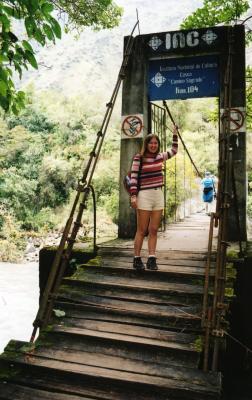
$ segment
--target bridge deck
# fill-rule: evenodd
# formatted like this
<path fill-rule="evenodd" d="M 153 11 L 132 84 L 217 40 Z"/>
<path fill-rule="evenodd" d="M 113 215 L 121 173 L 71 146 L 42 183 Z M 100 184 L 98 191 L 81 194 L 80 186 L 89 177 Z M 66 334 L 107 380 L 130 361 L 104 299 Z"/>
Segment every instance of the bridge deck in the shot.
<path fill-rule="evenodd" d="M 160 234 L 159 247 L 159 270 L 139 272 L 132 270 L 132 241 L 117 240 L 100 246 L 99 257 L 85 265 L 81 265 L 73 276 L 64 278 L 54 307 L 65 316 L 58 317 L 54 316 L 48 329 L 41 333 L 34 345 L 14 340 L 9 343 L 0 359 L 1 365 L 0 400 L 39 399 L 73 400 L 84 399 L 131 400 L 173 400 L 220 399 L 221 381 L 219 373 L 203 373 L 199 368 L 201 360 L 201 327 L 200 322 L 202 298 L 202 288 L 208 233 L 209 218 L 203 215 L 195 215 L 178 224 L 170 226 L 166 232 Z"/>

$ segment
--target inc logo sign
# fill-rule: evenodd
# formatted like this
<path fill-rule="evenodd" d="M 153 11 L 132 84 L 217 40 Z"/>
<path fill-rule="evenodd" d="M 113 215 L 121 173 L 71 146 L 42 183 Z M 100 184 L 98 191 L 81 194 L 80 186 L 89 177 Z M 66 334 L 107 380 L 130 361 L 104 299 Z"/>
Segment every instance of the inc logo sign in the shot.
<path fill-rule="evenodd" d="M 207 45 L 211 45 L 217 38 L 217 36 L 212 30 L 208 29 L 201 37 L 199 32 L 195 30 L 186 33 L 182 31 L 178 32 L 172 32 L 166 33 L 165 38 L 165 46 L 166 50 L 181 49 L 187 47 L 191 47 L 189 48 L 195 47 L 199 45 L 201 38 Z M 150 40 L 148 43 L 151 48 L 155 51 L 161 46 L 163 42 L 160 38 L 155 35 Z"/>

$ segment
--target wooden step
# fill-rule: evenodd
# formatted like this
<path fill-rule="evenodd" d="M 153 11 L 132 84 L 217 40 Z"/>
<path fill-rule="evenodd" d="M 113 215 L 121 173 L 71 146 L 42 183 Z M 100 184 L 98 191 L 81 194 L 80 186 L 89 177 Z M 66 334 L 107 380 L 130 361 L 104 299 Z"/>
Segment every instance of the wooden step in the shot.
<path fill-rule="evenodd" d="M 86 397 L 75 395 L 59 392 L 55 392 L 55 388 L 51 391 L 46 389 L 46 387 L 42 390 L 38 388 L 31 387 L 9 382 L 3 383 L 0 382 L 0 400 L 42 400 L 84 400 L 91 400 L 95 397 Z"/>
<path fill-rule="evenodd" d="M 181 324 L 182 323 L 196 325 L 200 322 L 200 311 L 198 305 L 188 306 L 180 306 L 153 304 L 147 304 L 134 301 L 129 301 L 126 299 L 118 299 L 95 296 L 88 296 L 80 290 L 68 292 L 69 291 L 64 290 L 59 293 L 58 298 L 61 300 L 70 300 L 76 303 L 94 306 L 108 311 L 111 310 L 115 310 L 135 315 L 149 315 L 149 317 L 155 316 L 159 317 L 163 317 L 167 319 Z"/>
<path fill-rule="evenodd" d="M 119 280 L 113 282 L 112 280 L 101 280 L 93 283 L 91 279 L 84 281 L 70 278 L 66 278 L 63 285 L 59 291 L 58 298 L 80 303 L 91 304 L 97 303 L 101 305 L 107 302 L 122 304 L 122 302 L 127 302 L 124 307 L 131 303 L 146 303 L 146 308 L 153 305 L 170 306 L 175 310 L 179 307 L 185 307 L 184 312 L 191 313 L 188 307 L 193 308 L 194 312 L 198 313 L 202 303 L 202 288 L 194 287 L 190 285 L 176 284 L 156 285 L 152 282 L 148 283 L 144 282 L 135 282 L 135 286 L 131 280 L 128 284 Z M 160 286 L 165 288 L 160 289 Z M 198 290 L 196 293 L 194 289 Z"/>
<path fill-rule="evenodd" d="M 110 385 L 103 384 L 100 388 L 97 383 L 90 378 L 80 380 L 78 375 L 78 379 L 77 381 L 73 375 L 70 383 L 66 382 L 65 376 L 59 376 L 56 370 L 54 374 L 48 374 L 40 370 L 38 375 L 34 369 L 31 373 L 24 369 L 21 376 L 15 376 L 15 383 L 9 382 L 0 383 L 0 400 L 32 400 L 39 399 L 40 391 L 43 395 L 42 399 L 71 400 L 87 400 L 85 399 L 99 400 L 157 400 L 157 394 L 155 393 L 146 392 L 142 387 L 140 391 L 129 389 L 127 387 L 115 388 Z M 160 400 L 172 400 L 175 398 L 159 393 L 158 398 Z M 35 392 L 31 392 L 31 390 L 35 390 Z M 38 398 L 36 395 L 38 392 Z"/>
<path fill-rule="evenodd" d="M 188 368 L 182 365 L 171 364 L 168 358 L 165 362 L 165 357 L 161 360 L 153 354 L 152 358 L 147 359 L 144 353 L 139 352 L 139 357 L 130 358 L 125 354 L 119 354 L 107 351 L 105 352 L 87 345 L 81 347 L 81 343 L 73 348 L 70 343 L 63 339 L 63 344 L 57 343 L 57 339 L 65 337 L 56 335 L 54 342 L 49 341 L 47 346 L 37 346 L 35 350 L 32 349 L 30 353 L 39 357 L 49 358 L 53 360 L 64 360 L 68 362 L 93 366 L 97 366 L 130 372 L 143 373 L 148 375 L 163 376 L 174 379 L 180 380 L 185 378 L 190 381 L 197 378 L 199 380 L 205 378 L 204 374 L 196 369 Z M 18 352 L 29 353 L 27 350 L 27 343 L 25 343 L 25 351 L 21 350 L 24 342 L 15 341 L 15 345 Z M 49 340 L 53 339 L 51 333 L 51 338 L 49 335 Z M 13 341 L 9 344 L 13 347 Z"/>
<path fill-rule="evenodd" d="M 206 260 L 188 259 L 189 258 L 180 259 L 165 257 L 158 255 L 157 260 L 157 262 L 159 266 L 159 271 L 161 271 L 165 270 L 164 266 L 170 266 L 185 267 L 183 268 L 190 267 L 196 267 L 204 269 L 205 268 Z M 128 265 L 131 269 L 132 267 L 133 256 L 126 256 L 128 255 L 122 256 L 116 256 L 116 258 L 113 254 L 111 255 L 102 255 L 101 261 L 102 265 L 107 265 L 111 263 L 113 265 L 120 264 L 122 263 Z M 146 263 L 147 259 L 147 257 L 142 257 L 143 262 Z M 92 262 L 89 263 L 92 264 Z"/>
<path fill-rule="evenodd" d="M 52 332 L 63 333 L 67 333 L 67 331 L 62 331 L 61 328 L 72 329 L 69 327 L 75 327 L 81 329 L 85 329 L 92 330 L 100 332 L 104 332 L 118 334 L 126 334 L 134 340 L 134 336 L 135 337 L 150 339 L 157 341 L 164 341 L 168 344 L 183 345 L 193 350 L 196 339 L 198 339 L 198 335 L 186 333 L 170 331 L 166 329 L 155 328 L 151 328 L 144 326 L 140 326 L 123 322 L 119 323 L 115 322 L 110 322 L 98 320 L 98 321 L 90 319 L 79 319 L 72 322 L 76 324 L 75 326 L 69 324 L 70 317 L 66 322 L 64 317 L 61 325 L 55 325 L 48 333 Z M 78 335 L 77 330 L 76 333 Z"/>
<path fill-rule="evenodd" d="M 64 279 L 64 285 L 59 292 L 62 297 L 67 297 L 74 300 L 80 298 L 80 287 L 85 295 L 86 296 L 93 296 L 117 299 L 122 300 L 134 301 L 142 303 L 151 304 L 169 305 L 179 306 L 198 305 L 202 303 L 202 294 L 196 294 L 188 296 L 187 294 L 170 292 L 166 293 L 154 290 L 143 290 L 137 287 L 133 288 L 113 285 L 102 284 L 90 282 L 84 282 L 80 283 L 76 282 L 72 285 L 72 280 Z M 68 290 L 68 295 L 65 294 Z"/>
<path fill-rule="evenodd" d="M 65 311 L 66 317 L 75 318 L 84 318 L 108 321 L 123 322 L 152 327 L 157 327 L 157 326 L 171 330 L 181 330 L 189 332 L 201 332 L 201 319 L 199 315 L 195 314 L 191 314 L 191 311 L 196 311 L 188 307 L 179 308 L 175 307 L 139 304 L 134 302 L 121 302 L 118 300 L 110 300 L 110 304 L 106 303 L 99 298 L 94 297 L 85 303 L 85 298 L 83 302 L 75 303 L 69 303 L 58 299 L 55 304 L 55 308 Z"/>
<path fill-rule="evenodd" d="M 160 293 L 183 293 L 189 295 L 197 294 L 202 295 L 203 291 L 203 285 L 199 285 L 175 282 L 164 281 L 161 274 L 160 276 L 156 273 L 153 278 L 153 271 L 150 275 L 144 271 L 136 271 L 130 270 L 126 276 L 124 274 L 120 275 L 120 271 L 115 268 L 108 269 L 101 267 L 90 267 L 90 269 L 85 270 L 79 269 L 73 278 L 68 278 L 63 282 L 71 282 L 72 285 L 80 285 L 84 282 L 89 282 L 112 287 L 118 286 L 119 287 L 127 287 L 131 289 L 138 288 L 142 288 L 142 290 L 160 291 Z"/>
<path fill-rule="evenodd" d="M 176 369 L 174 370 L 168 367 L 160 366 L 152 366 L 145 363 L 137 363 L 135 368 L 126 362 L 129 370 L 124 369 L 124 365 L 115 364 L 111 363 L 111 357 L 95 360 L 103 366 L 90 365 L 87 363 L 92 361 L 91 357 L 85 362 L 85 356 L 76 362 L 72 360 L 70 353 L 66 352 L 63 361 L 54 357 L 48 353 L 44 356 L 43 354 L 37 354 L 37 350 L 27 352 L 27 343 L 23 351 L 22 344 L 17 342 L 15 348 L 14 352 L 6 350 L 5 363 L 15 365 L 21 368 L 29 368 L 47 370 L 48 374 L 52 374 L 56 371 L 64 375 L 65 373 L 69 377 L 73 374 L 76 376 L 94 379 L 101 384 L 104 382 L 111 383 L 112 386 L 117 385 L 131 386 L 134 390 L 139 389 L 143 386 L 152 392 L 157 391 L 161 393 L 169 395 L 174 394 L 177 398 L 186 399 L 215 399 L 218 391 L 218 378 L 213 380 L 215 382 L 210 382 L 206 375 L 189 369 L 188 376 L 186 370 L 182 373 Z M 59 357 L 61 355 L 55 354 Z"/>
<path fill-rule="evenodd" d="M 202 283 L 205 276 L 205 268 L 201 267 L 185 266 L 167 265 L 163 265 L 158 262 L 158 271 L 153 271 L 146 269 L 140 273 L 132 268 L 132 260 L 129 262 L 122 261 L 119 259 L 116 261 L 111 261 L 107 259 L 102 261 L 102 266 L 95 266 L 87 264 L 80 265 L 85 271 L 111 275 L 119 275 L 123 277 L 128 277 L 132 279 L 138 278 L 139 279 L 160 281 L 175 282 L 185 282 L 193 284 L 195 282 L 199 283 L 201 279 Z M 210 277 L 212 278 L 214 275 L 214 270 L 212 267 L 210 270 Z"/>
<path fill-rule="evenodd" d="M 166 259 L 158 257 L 157 259 L 157 263 L 159 267 L 159 271 L 169 271 L 174 268 L 176 271 L 182 270 L 180 271 L 186 270 L 190 271 L 190 266 L 192 271 L 193 272 L 197 272 L 201 273 L 205 268 L 206 260 L 201 261 L 195 260 L 186 259 L 182 260 L 172 259 Z M 132 265 L 133 259 L 132 257 L 119 257 L 107 256 L 103 256 L 101 260 L 102 265 L 107 266 L 120 266 L 132 269 Z M 146 263 L 148 258 L 142 257 L 143 262 Z"/>
<path fill-rule="evenodd" d="M 133 360 L 153 361 L 153 358 L 160 363 L 182 366 L 186 366 L 190 368 L 197 368 L 199 364 L 200 355 L 196 348 L 196 337 L 194 342 L 191 342 L 184 337 L 184 343 L 178 342 L 174 339 L 181 339 L 179 336 L 173 335 L 173 340 L 169 340 L 169 336 L 170 332 L 164 331 L 159 334 L 159 337 L 154 337 L 154 328 L 151 332 L 152 336 L 148 336 L 149 332 L 145 333 L 146 328 L 120 324 L 99 322 L 95 321 L 85 320 L 82 324 L 77 327 L 55 326 L 47 335 L 47 341 L 53 344 L 53 348 L 59 344 L 69 349 L 73 349 L 76 351 L 81 351 L 85 348 L 89 351 L 98 352 L 109 355 L 119 356 Z M 160 331 L 156 330 L 157 336 Z"/>
<path fill-rule="evenodd" d="M 158 258 L 174 260 L 195 260 L 202 261 L 206 260 L 207 256 L 207 252 L 197 251 L 190 251 L 184 250 L 186 251 L 176 250 L 158 250 Z M 129 247 L 124 247 L 119 244 L 111 246 L 109 245 L 102 245 L 98 246 L 98 255 L 102 256 L 106 255 L 110 255 L 118 257 L 118 256 L 122 256 L 132 257 L 134 253 L 133 246 L 133 241 Z M 145 249 L 142 249 L 142 257 L 147 257 L 149 252 Z M 213 254 L 213 258 L 216 256 Z"/>

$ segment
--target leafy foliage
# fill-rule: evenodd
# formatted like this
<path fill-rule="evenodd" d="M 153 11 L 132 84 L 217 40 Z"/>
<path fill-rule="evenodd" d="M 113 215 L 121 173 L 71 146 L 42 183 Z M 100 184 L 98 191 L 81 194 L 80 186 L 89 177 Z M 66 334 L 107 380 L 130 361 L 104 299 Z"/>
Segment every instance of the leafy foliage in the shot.
<path fill-rule="evenodd" d="M 247 120 L 246 118 L 247 129 L 250 130 L 252 129 L 252 67 L 248 66 L 247 65 L 246 72 L 246 114 Z"/>
<path fill-rule="evenodd" d="M 54 8 L 51 2 L 44 0 L 15 0 L 11 1 L 0 1 L 1 42 L 0 71 L 0 106 L 6 111 L 10 110 L 16 115 L 24 105 L 25 95 L 23 91 L 16 91 L 13 79 L 13 68 L 17 73 L 21 79 L 23 70 L 31 66 L 36 69 L 38 68 L 34 50 L 30 42 L 33 40 L 43 46 L 49 41 L 55 42 L 56 38 L 61 38 L 61 29 L 59 23 L 52 15 Z M 23 31 L 26 33 L 25 38 L 19 37 L 14 32 L 15 20 L 21 22 Z"/>
<path fill-rule="evenodd" d="M 9 212 L 6 209 L 2 204 L 0 207 L 0 249 L 1 261 L 9 261 L 13 262 L 18 261 L 22 258 L 25 247 L 25 238 L 20 227 L 14 216 Z"/>
<path fill-rule="evenodd" d="M 22 229 L 39 231 L 43 229 L 50 230 L 58 223 L 64 223 L 62 207 L 66 206 L 70 200 L 76 184 L 83 168 L 83 162 L 87 160 L 94 143 L 98 129 L 97 122 L 92 123 L 89 117 L 83 113 L 84 106 L 74 100 L 58 99 L 58 106 L 53 96 L 48 95 L 39 99 L 28 94 L 31 98 L 30 103 L 18 116 L 10 116 L 4 119 L 0 119 L 0 169 L 1 173 L 0 184 L 0 201 L 7 211 L 11 212 L 20 225 Z M 113 166 L 118 170 L 119 163 L 115 158 L 119 148 L 119 140 L 115 140 L 115 136 L 120 137 L 116 133 L 111 140 L 112 144 L 106 143 L 106 149 L 102 164 L 94 182 L 96 188 L 98 208 L 107 209 L 109 214 L 113 215 L 113 220 L 117 219 L 118 195 L 118 185 L 117 176 L 109 176 Z M 55 114 L 51 114 L 53 103 L 55 107 Z M 97 114 L 97 120 L 103 118 Z M 60 215 L 62 216 L 57 216 L 57 209 Z M 73 103 L 75 105 L 73 114 Z"/>
<path fill-rule="evenodd" d="M 181 29 L 200 28 L 210 26 L 215 26 L 219 24 L 230 24 L 237 21 L 249 8 L 249 1 L 245 0 L 204 0 L 203 7 L 199 8 L 185 19 L 181 25 Z"/>
<path fill-rule="evenodd" d="M 54 5 L 56 10 L 60 12 L 67 13 L 68 17 L 68 21 L 65 27 L 66 30 L 73 29 L 79 29 L 84 27 L 82 26 L 92 26 L 95 30 L 104 29 L 110 29 L 114 27 L 119 23 L 122 13 L 122 8 L 118 6 L 111 0 L 93 0 L 89 1 L 85 0 L 75 0 L 71 1 L 65 0 L 54 0 Z"/>
<path fill-rule="evenodd" d="M 71 28 L 79 29 L 85 26 L 92 26 L 96 29 L 111 28 L 118 25 L 122 13 L 122 9 L 113 3 L 112 0 L 91 0 L 93 1 L 79 0 L 70 1 L 62 0 L 6 0 L 0 2 L 0 40 L 1 44 L 0 67 L 0 107 L 6 112 L 12 111 L 16 116 L 25 105 L 25 93 L 21 90 L 16 90 L 15 85 L 15 73 L 21 79 L 24 71 L 31 67 L 38 69 L 38 64 L 34 48 L 38 45 L 44 46 L 49 42 L 55 43 L 57 39 L 61 39 L 61 27 L 58 21 L 53 17 L 55 10 L 59 11 L 59 17 L 68 15 L 68 21 L 65 27 L 66 32 Z"/>

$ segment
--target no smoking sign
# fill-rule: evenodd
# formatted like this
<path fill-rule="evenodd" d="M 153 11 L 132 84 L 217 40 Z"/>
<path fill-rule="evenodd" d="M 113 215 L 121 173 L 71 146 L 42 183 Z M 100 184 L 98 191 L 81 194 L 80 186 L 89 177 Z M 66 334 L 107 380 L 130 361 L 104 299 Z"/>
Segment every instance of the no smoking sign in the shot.
<path fill-rule="evenodd" d="M 245 132 L 245 109 L 242 107 L 232 107 L 234 108 L 230 108 L 230 131 L 233 132 Z M 224 114 L 224 109 L 222 109 L 220 110 L 221 114 L 221 121 L 223 121 L 225 117 Z"/>
<path fill-rule="evenodd" d="M 121 131 L 122 133 L 122 139 L 138 138 L 143 136 L 143 115 L 141 114 L 133 114 L 135 115 L 131 115 L 123 116 L 122 119 Z"/>

